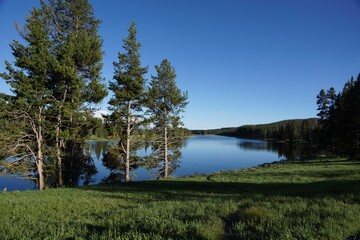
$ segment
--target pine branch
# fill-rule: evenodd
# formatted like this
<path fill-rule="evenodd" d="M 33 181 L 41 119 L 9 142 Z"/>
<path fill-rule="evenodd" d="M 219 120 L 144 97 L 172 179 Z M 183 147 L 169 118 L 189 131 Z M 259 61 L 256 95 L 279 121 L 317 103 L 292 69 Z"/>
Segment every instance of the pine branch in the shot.
<path fill-rule="evenodd" d="M 124 146 L 122 140 L 120 143 L 122 149 L 125 154 L 127 153 L 127 152 Z"/>

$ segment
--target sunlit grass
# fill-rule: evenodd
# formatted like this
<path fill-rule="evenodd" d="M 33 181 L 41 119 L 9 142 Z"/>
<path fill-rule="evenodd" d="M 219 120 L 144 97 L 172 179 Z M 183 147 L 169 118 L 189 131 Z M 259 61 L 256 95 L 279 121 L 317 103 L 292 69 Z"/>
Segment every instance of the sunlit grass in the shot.
<path fill-rule="evenodd" d="M 95 185 L 81 188 L 57 189 L 50 189 L 43 192 L 32 191 L 22 192 L 8 192 L 0 193 L 0 239 L 344 239 L 348 236 L 356 234 L 360 229 L 360 163 L 336 159 L 299 162 L 288 162 L 259 168 L 255 168 L 159 181 L 133 182 L 128 184 L 110 185 Z"/>

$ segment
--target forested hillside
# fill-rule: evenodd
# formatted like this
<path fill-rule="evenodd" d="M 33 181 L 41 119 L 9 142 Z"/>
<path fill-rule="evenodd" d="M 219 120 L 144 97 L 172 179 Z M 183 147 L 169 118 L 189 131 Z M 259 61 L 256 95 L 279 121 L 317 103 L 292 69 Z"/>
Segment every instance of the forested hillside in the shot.
<path fill-rule="evenodd" d="M 299 141 L 310 142 L 314 141 L 316 131 L 318 123 L 318 119 L 316 118 L 307 119 L 287 120 L 266 124 L 250 125 L 246 125 L 238 127 L 228 128 L 213 129 L 207 130 L 192 130 L 192 134 L 211 134 L 235 137 L 243 138 L 258 139 L 289 141 Z"/>

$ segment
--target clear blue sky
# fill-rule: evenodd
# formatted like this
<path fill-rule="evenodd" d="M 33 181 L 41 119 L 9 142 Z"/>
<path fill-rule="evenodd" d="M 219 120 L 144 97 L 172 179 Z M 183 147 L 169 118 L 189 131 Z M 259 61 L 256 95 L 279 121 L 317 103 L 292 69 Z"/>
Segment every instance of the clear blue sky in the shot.
<path fill-rule="evenodd" d="M 168 58 L 177 71 L 177 81 L 180 88 L 189 92 L 190 103 L 184 115 L 184 124 L 191 129 L 203 129 L 272 122 L 287 119 L 316 117 L 316 96 L 321 88 L 329 89 L 333 85 L 338 91 L 350 77 L 360 72 L 360 1 L 350 0 L 190 0 L 156 0 L 152 1 L 144 0 L 121 1 L 109 0 L 90 0 L 94 7 L 96 17 L 102 20 L 100 32 L 104 40 L 103 50 L 105 50 L 103 75 L 107 82 L 112 79 L 113 71 L 112 62 L 116 59 L 118 51 L 122 51 L 122 39 L 127 36 L 127 30 L 132 20 L 136 21 L 138 32 L 138 40 L 142 43 L 141 58 L 143 65 L 149 65 L 150 71 L 147 78 L 155 74 L 154 65 L 160 63 L 163 58 Z M 14 20 L 22 24 L 31 7 L 40 5 L 37 0 L 0 0 L 0 72 L 4 69 L 4 60 L 13 60 L 9 46 L 12 40 L 20 39 L 14 27 Z M 109 97 L 97 107 L 105 109 Z M 4 83 L 0 83 L 1 91 L 9 92 Z"/>

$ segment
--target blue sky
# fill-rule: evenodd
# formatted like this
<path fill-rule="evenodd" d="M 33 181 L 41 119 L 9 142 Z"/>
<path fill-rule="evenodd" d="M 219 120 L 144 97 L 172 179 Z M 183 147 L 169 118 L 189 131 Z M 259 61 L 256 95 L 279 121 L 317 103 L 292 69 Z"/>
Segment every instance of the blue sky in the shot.
<path fill-rule="evenodd" d="M 142 43 L 141 60 L 144 66 L 149 66 L 148 79 L 155 74 L 154 65 L 160 63 L 163 58 L 168 58 L 177 71 L 177 81 L 180 88 L 189 92 L 189 104 L 184 115 L 185 126 L 191 129 L 204 129 L 273 122 L 286 119 L 316 117 L 316 96 L 321 88 L 329 89 L 333 85 L 338 91 L 352 75 L 357 75 L 360 71 L 360 1 L 350 0 L 187 0 L 170 1 L 166 0 L 138 0 L 126 1 L 104 0 L 91 0 L 97 18 L 102 20 L 100 31 L 104 41 L 103 49 L 105 53 L 104 60 L 103 77 L 108 81 L 112 79 L 113 71 L 112 63 L 117 57 L 117 52 L 122 50 L 122 39 L 126 37 L 131 20 L 135 20 L 138 30 L 138 40 Z M 13 39 L 20 39 L 14 27 L 15 20 L 23 25 L 26 15 L 32 7 L 40 5 L 37 0 L 0 0 L 0 71 L 4 71 L 4 60 L 13 61 L 9 45 Z M 109 96 L 97 108 L 106 110 Z M 1 81 L 0 86 L 1 91 L 9 92 L 8 87 Z"/>

